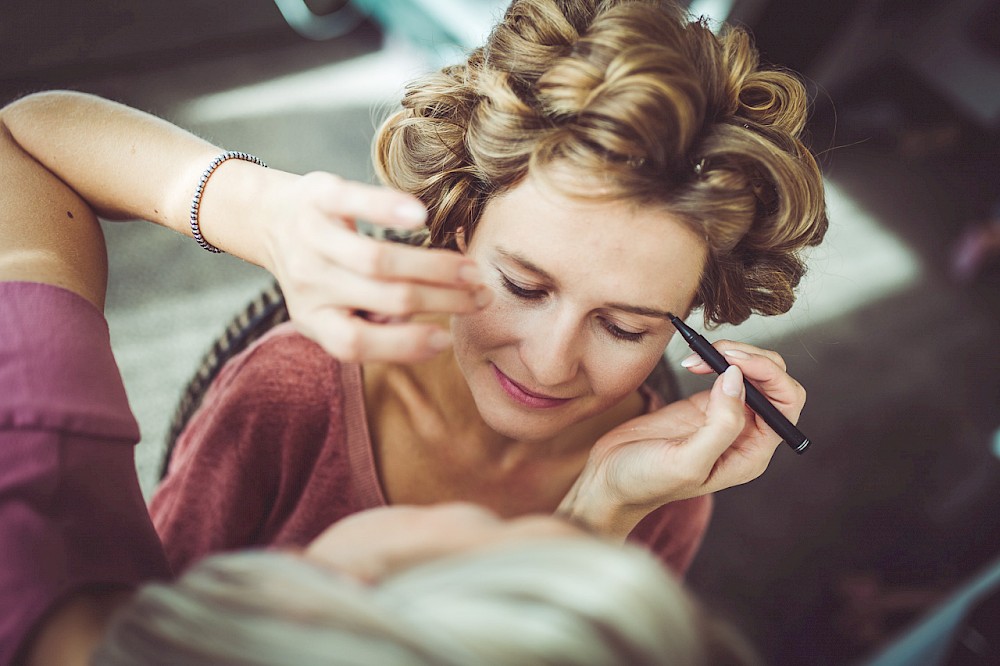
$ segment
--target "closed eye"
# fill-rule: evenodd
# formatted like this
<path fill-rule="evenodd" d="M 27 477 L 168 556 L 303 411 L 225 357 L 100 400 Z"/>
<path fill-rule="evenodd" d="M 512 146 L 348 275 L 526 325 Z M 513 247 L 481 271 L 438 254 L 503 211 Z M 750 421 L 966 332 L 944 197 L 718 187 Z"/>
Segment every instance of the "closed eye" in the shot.
<path fill-rule="evenodd" d="M 540 289 L 528 289 L 514 282 L 504 274 L 500 273 L 502 284 L 507 291 L 519 299 L 534 301 L 541 300 L 547 296 L 547 291 Z M 613 337 L 618 340 L 635 343 L 642 342 L 647 332 L 637 332 L 625 330 L 602 316 L 600 321 L 603 328 Z"/>
<path fill-rule="evenodd" d="M 525 288 L 513 282 L 505 275 L 501 274 L 502 283 L 507 290 L 516 297 L 527 300 L 538 300 L 545 297 L 546 293 L 544 290 L 530 289 Z"/>
<path fill-rule="evenodd" d="M 614 337 L 620 340 L 632 342 L 641 342 L 645 335 L 645 332 L 636 332 L 624 330 L 610 321 L 602 318 L 601 321 L 604 328 Z"/>

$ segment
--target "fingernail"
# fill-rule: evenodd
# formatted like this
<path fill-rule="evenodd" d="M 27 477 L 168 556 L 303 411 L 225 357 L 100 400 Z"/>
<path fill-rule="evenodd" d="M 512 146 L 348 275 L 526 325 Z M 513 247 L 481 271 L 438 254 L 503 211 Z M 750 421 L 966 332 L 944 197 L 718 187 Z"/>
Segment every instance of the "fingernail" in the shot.
<path fill-rule="evenodd" d="M 742 351 L 734 349 L 729 349 L 722 352 L 726 355 L 736 359 L 746 359 L 750 358 L 750 355 Z"/>
<path fill-rule="evenodd" d="M 481 288 L 476 290 L 474 298 L 476 306 L 481 309 L 487 306 L 493 299 L 493 291 L 486 287 Z"/>
<path fill-rule="evenodd" d="M 448 332 L 441 330 L 437 330 L 432 333 L 428 339 L 428 343 L 431 348 L 437 351 L 442 351 L 451 346 L 451 337 Z"/>
<path fill-rule="evenodd" d="M 737 366 L 729 366 L 722 376 L 722 389 L 723 393 L 731 397 L 736 397 L 740 396 L 743 387 L 742 374 Z"/>
<path fill-rule="evenodd" d="M 397 206 L 394 211 L 395 216 L 401 220 L 416 224 L 421 224 L 425 221 L 427 214 L 426 210 L 422 205 L 409 201 Z"/>
<path fill-rule="evenodd" d="M 464 282 L 470 284 L 481 284 L 483 281 L 481 272 L 475 264 L 463 264 L 459 270 L 459 279 Z"/>
<path fill-rule="evenodd" d="M 681 361 L 681 366 L 687 368 L 693 367 L 703 362 L 703 360 L 698 354 L 693 354 Z"/>

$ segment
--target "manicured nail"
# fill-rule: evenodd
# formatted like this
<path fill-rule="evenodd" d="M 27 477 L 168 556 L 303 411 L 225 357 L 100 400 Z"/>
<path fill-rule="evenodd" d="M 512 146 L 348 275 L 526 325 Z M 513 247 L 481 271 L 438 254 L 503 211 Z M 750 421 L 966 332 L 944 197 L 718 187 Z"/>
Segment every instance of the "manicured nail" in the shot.
<path fill-rule="evenodd" d="M 486 287 L 483 287 L 476 290 L 474 297 L 476 306 L 481 309 L 487 306 L 493 299 L 493 291 Z"/>
<path fill-rule="evenodd" d="M 463 264 L 459 270 L 459 280 L 468 284 L 481 284 L 483 281 L 481 272 L 475 264 Z"/>
<path fill-rule="evenodd" d="M 722 389 L 723 393 L 731 397 L 738 397 L 741 393 L 743 387 L 742 374 L 737 366 L 729 366 L 722 376 Z"/>
<path fill-rule="evenodd" d="M 693 354 L 681 361 L 681 366 L 685 368 L 690 368 L 703 363 L 703 359 L 697 354 Z"/>
<path fill-rule="evenodd" d="M 441 330 L 437 330 L 432 333 L 428 339 L 428 343 L 431 348 L 437 351 L 441 351 L 446 349 L 451 346 L 451 337 L 448 332 Z"/>
<path fill-rule="evenodd" d="M 408 201 L 397 206 L 394 211 L 396 217 L 403 221 L 415 224 L 421 224 L 425 221 L 427 213 L 424 207 L 416 203 Z"/>
<path fill-rule="evenodd" d="M 732 349 L 728 349 L 723 352 L 726 355 L 736 359 L 746 359 L 750 358 L 750 355 L 740 350 Z"/>

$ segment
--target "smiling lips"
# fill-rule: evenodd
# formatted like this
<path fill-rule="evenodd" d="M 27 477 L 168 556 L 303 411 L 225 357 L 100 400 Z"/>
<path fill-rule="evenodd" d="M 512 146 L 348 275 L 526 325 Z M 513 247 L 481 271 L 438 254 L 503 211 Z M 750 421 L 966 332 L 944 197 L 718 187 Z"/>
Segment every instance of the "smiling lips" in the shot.
<path fill-rule="evenodd" d="M 517 383 L 507 376 L 494 365 L 492 367 L 499 383 L 506 393 L 516 402 L 524 406 L 541 409 L 545 409 L 557 407 L 565 404 L 571 400 L 570 398 L 555 398 L 542 395 L 529 391 Z"/>

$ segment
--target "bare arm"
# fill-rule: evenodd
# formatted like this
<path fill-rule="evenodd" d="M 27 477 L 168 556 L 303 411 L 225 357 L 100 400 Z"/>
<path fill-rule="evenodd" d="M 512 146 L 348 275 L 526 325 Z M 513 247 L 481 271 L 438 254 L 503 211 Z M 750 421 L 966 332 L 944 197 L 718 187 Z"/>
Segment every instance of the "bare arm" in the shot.
<path fill-rule="evenodd" d="M 100 216 L 110 219 L 145 219 L 190 236 L 188 209 L 200 174 L 221 149 L 161 119 L 117 103 L 82 93 L 58 91 L 34 94 L 13 103 L 4 109 L 0 119 L 14 141 L 30 156 L 72 188 Z M 203 234 L 217 245 L 248 261 L 269 268 L 261 231 L 268 213 L 260 204 L 274 189 L 295 176 L 274 170 L 268 171 L 249 163 L 232 160 L 219 167 L 206 190 L 200 215 Z"/>
<path fill-rule="evenodd" d="M 270 271 L 283 287 L 290 314 L 299 329 L 341 360 L 420 361 L 434 355 L 449 344 L 448 334 L 437 324 L 410 319 L 420 313 L 470 313 L 488 304 L 490 297 L 471 261 L 454 252 L 416 248 L 378 242 L 355 233 L 355 218 L 362 217 L 375 224 L 399 227 L 420 227 L 426 215 L 421 202 L 409 195 L 384 188 L 349 182 L 324 172 L 301 176 L 232 159 L 216 168 L 202 196 L 199 216 L 202 236 L 213 245 Z M 82 237 L 97 228 L 93 213 L 112 219 L 145 219 L 190 236 L 189 211 L 194 191 L 204 170 L 222 149 L 151 115 L 91 95 L 69 92 L 48 92 L 28 96 L 0 110 L 0 130 L 20 160 L 31 163 L 34 181 L 61 182 L 58 205 L 45 206 L 41 217 L 20 217 L 6 233 L 22 249 L 47 235 L 52 259 L 66 263 L 79 248 L 91 248 L 95 258 L 104 251 Z M 28 266 L 22 252 L 15 268 L 10 265 L 0 277 L 54 281 L 64 286 L 81 285 L 82 293 L 95 303 L 103 302 L 105 263 L 80 260 L 73 269 L 51 267 L 45 278 L 29 277 L 38 265 Z M 68 210 L 73 220 L 86 219 L 87 232 L 71 232 L 61 220 Z M 32 198 L 11 180 L 2 184 L 5 197 Z M 377 314 L 390 324 L 373 324 L 361 312 Z M 84 275 L 97 267 L 101 275 Z"/>
<path fill-rule="evenodd" d="M 94 214 L 86 203 L 61 181 L 20 148 L 5 125 L 0 130 L 0 281 L 19 280 L 53 284 L 76 292 L 99 307 L 103 307 L 107 272 L 107 265 L 103 236 Z M 18 661 L 27 666 L 46 664 L 86 665 L 102 633 L 109 614 L 128 597 L 128 592 L 94 592 L 80 591 L 61 603 L 43 620 Z M 0 113 L 0 123 L 5 119 L 5 113 Z"/>
<path fill-rule="evenodd" d="M 0 236 L 0 280 L 34 281 L 52 284 L 74 291 L 103 309 L 107 276 L 107 258 L 102 234 L 93 210 L 78 195 L 28 154 L 16 143 L 6 125 L 6 112 L 0 112 Z"/>

